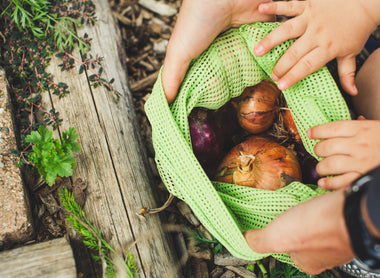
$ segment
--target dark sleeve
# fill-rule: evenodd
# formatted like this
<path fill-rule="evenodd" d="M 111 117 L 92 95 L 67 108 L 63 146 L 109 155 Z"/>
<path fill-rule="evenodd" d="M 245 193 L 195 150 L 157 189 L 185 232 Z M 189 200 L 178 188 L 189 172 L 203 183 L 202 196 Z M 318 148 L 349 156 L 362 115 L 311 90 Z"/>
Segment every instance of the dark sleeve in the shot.
<path fill-rule="evenodd" d="M 373 177 L 370 182 L 367 193 L 367 209 L 371 220 L 378 230 L 380 231 L 380 167 L 379 167 L 370 172 L 372 176 L 373 174 Z"/>

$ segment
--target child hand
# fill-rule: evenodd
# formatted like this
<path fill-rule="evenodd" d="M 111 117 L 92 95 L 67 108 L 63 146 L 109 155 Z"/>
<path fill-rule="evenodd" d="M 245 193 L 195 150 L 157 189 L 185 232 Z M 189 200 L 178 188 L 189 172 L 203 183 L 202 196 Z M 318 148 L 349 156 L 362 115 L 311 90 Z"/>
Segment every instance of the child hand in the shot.
<path fill-rule="evenodd" d="M 356 64 L 355 56 L 360 53 L 371 33 L 376 27 L 380 21 L 379 11 L 380 7 L 380 1 L 370 1 L 366 2 L 355 0 L 309 0 L 307 1 L 283 1 L 263 4 L 259 5 L 259 11 L 265 14 L 275 14 L 293 17 L 271 32 L 255 46 L 254 53 L 258 56 L 262 56 L 274 47 L 289 39 L 298 38 L 279 60 L 272 73 L 272 78 L 277 81 L 280 89 L 284 90 L 290 87 L 305 77 L 319 69 L 332 59 L 337 58 L 339 76 L 343 88 L 352 95 L 356 95 L 357 91 L 354 81 Z"/>
<path fill-rule="evenodd" d="M 168 44 L 162 72 L 162 82 L 165 94 L 169 104 L 174 100 L 191 60 L 199 56 L 211 43 L 220 33 L 232 27 L 236 27 L 242 24 L 260 21 L 268 21 L 276 19 L 273 15 L 260 14 L 257 8 L 260 3 L 272 1 L 270 0 L 184 0 L 180 9 L 174 29 Z"/>
<path fill-rule="evenodd" d="M 346 187 L 360 176 L 380 165 L 380 121 L 374 120 L 348 120 L 333 122 L 311 128 L 308 132 L 309 139 L 324 139 L 318 142 L 314 148 L 314 152 L 318 156 L 325 158 L 317 164 L 317 171 L 320 176 L 337 175 L 333 177 L 326 177 L 322 178 L 318 181 L 318 185 L 323 188 L 330 189 L 337 189 Z"/>

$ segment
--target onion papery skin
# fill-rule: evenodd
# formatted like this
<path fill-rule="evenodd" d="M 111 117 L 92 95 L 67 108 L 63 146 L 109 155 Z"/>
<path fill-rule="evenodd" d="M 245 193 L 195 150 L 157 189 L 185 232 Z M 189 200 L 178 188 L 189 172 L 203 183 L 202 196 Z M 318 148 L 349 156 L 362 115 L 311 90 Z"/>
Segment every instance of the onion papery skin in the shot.
<path fill-rule="evenodd" d="M 216 181 L 269 190 L 276 190 L 285 186 L 294 181 L 302 181 L 302 174 L 300 166 L 296 156 L 287 148 L 267 138 L 259 136 L 250 136 L 248 139 L 234 147 L 224 158 L 217 168 L 215 178 Z"/>
<path fill-rule="evenodd" d="M 290 134 L 292 138 L 298 144 L 303 144 L 297 128 L 293 118 L 290 111 L 286 105 L 286 108 L 282 110 L 281 111 L 282 116 L 283 120 L 283 123 L 286 129 Z"/>
<path fill-rule="evenodd" d="M 250 133 L 255 134 L 262 133 L 270 128 L 276 119 L 278 115 L 281 92 L 274 83 L 268 80 L 264 80 L 254 86 L 247 87 L 240 96 L 234 99 L 233 102 L 237 111 L 237 115 L 240 126 Z"/>

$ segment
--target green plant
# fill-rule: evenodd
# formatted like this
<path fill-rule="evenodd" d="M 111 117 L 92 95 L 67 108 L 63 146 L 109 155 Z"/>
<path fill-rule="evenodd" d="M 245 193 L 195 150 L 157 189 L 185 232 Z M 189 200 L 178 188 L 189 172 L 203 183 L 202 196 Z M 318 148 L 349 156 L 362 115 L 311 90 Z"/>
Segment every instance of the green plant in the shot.
<path fill-rule="evenodd" d="M 29 31 L 36 37 L 42 39 L 51 35 L 56 42 L 59 49 L 64 50 L 72 50 L 76 42 L 83 54 L 86 48 L 88 48 L 88 43 L 83 39 L 78 37 L 74 29 L 82 24 L 84 20 L 84 16 L 81 21 L 78 20 L 75 13 L 61 14 L 57 12 L 52 12 L 52 1 L 44 0 L 10 0 L 8 5 L 1 14 L 1 16 L 8 15 L 16 24 L 20 30 Z M 93 12 L 86 14 L 88 23 L 95 23 L 96 19 Z M 82 2 L 89 2 L 87 1 L 78 1 L 79 5 Z M 69 1 L 60 1 L 64 3 Z"/>
<path fill-rule="evenodd" d="M 255 263 L 258 265 L 258 266 L 262 274 L 263 278 L 268 278 L 268 272 L 265 267 L 263 263 L 259 260 Z"/>
<path fill-rule="evenodd" d="M 132 254 L 128 251 L 126 251 L 126 262 L 122 259 L 108 243 L 103 238 L 100 230 L 97 229 L 86 217 L 80 206 L 76 203 L 72 194 L 64 187 L 59 194 L 60 199 L 66 212 L 66 220 L 70 223 L 71 227 L 77 231 L 83 238 L 83 242 L 90 250 L 98 251 L 99 255 L 94 258 L 99 261 L 106 267 L 103 270 L 108 277 L 117 277 L 117 275 L 114 262 L 109 258 L 109 253 L 112 252 L 125 268 L 128 277 L 135 277 L 137 272 L 136 261 Z"/>
<path fill-rule="evenodd" d="M 270 277 L 273 278 L 331 278 L 331 276 L 326 272 L 324 272 L 320 274 L 315 276 L 313 275 L 309 275 L 288 264 L 282 263 L 278 263 L 275 268 L 271 271 Z"/>
<path fill-rule="evenodd" d="M 195 241 L 195 245 L 199 247 L 200 251 L 208 249 L 211 249 L 215 255 L 216 254 L 222 252 L 223 248 L 222 244 L 218 241 L 211 235 L 212 239 L 213 240 L 208 239 L 205 235 L 203 231 L 199 230 L 200 229 L 194 230 L 186 229 L 186 233 L 187 233 L 189 239 L 194 239 Z"/>
<path fill-rule="evenodd" d="M 62 133 L 61 144 L 58 139 L 52 139 L 53 132 L 41 125 L 37 131 L 32 131 L 25 139 L 26 142 L 32 144 L 33 152 L 29 153 L 28 156 L 29 161 L 33 163 L 36 168 L 43 179 L 48 185 L 52 186 L 58 177 L 67 177 L 71 176 L 75 167 L 75 159 L 72 154 L 81 150 L 80 144 L 76 141 L 79 137 L 74 127 L 70 127 L 69 130 Z"/>

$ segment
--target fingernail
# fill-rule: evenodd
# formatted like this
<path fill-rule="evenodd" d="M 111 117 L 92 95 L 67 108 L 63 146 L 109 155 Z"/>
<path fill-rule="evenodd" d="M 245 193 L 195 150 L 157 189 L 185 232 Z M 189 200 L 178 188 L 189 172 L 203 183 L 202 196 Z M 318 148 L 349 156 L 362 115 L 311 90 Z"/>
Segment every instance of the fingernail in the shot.
<path fill-rule="evenodd" d="M 326 183 L 325 179 L 319 179 L 318 182 L 318 186 L 321 188 L 325 188 L 326 187 Z"/>
<path fill-rule="evenodd" d="M 268 10 L 269 5 L 267 3 L 263 3 L 261 4 L 260 4 L 258 8 L 259 8 L 259 12 L 264 12 Z"/>
<path fill-rule="evenodd" d="M 308 129 L 307 132 L 308 139 L 309 137 L 311 140 L 311 129 Z"/>
<path fill-rule="evenodd" d="M 264 49 L 261 45 L 257 45 L 254 50 L 254 53 L 257 55 L 262 55 L 264 51 Z"/>
<path fill-rule="evenodd" d="M 279 81 L 277 85 L 280 90 L 286 90 L 288 87 L 286 81 Z M 277 80 L 278 80 L 278 79 L 276 76 Z"/>

